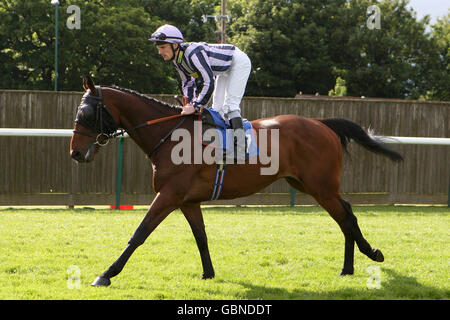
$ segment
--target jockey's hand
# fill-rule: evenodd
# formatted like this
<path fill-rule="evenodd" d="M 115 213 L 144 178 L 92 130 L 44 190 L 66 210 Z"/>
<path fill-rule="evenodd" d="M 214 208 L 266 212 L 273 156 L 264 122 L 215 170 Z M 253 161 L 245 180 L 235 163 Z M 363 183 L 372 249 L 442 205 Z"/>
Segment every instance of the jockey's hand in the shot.
<path fill-rule="evenodd" d="M 195 111 L 195 107 L 190 103 L 189 103 L 185 105 L 181 108 L 183 109 L 181 113 L 181 115 L 189 115 L 194 113 Z"/>

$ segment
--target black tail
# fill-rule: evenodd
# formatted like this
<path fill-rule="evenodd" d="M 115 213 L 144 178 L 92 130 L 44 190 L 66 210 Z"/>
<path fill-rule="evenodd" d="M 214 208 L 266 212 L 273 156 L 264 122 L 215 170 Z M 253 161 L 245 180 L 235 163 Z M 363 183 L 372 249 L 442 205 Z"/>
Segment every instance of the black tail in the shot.
<path fill-rule="evenodd" d="M 329 119 L 321 119 L 319 120 L 330 128 L 339 136 L 342 146 L 346 149 L 347 145 L 350 141 L 352 139 L 363 147 L 372 152 L 380 154 L 388 157 L 394 161 L 399 161 L 403 160 L 402 155 L 390 149 L 382 142 L 373 138 L 366 133 L 362 127 L 355 123 L 349 120 L 341 118 L 333 118 Z"/>

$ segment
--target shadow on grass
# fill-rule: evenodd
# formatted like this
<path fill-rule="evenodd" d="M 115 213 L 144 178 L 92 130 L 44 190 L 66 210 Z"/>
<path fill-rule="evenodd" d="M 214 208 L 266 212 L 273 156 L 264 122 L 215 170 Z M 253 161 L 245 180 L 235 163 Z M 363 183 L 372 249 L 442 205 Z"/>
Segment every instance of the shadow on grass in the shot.
<path fill-rule="evenodd" d="M 272 300 L 349 300 L 355 299 L 360 300 L 370 299 L 377 300 L 397 300 L 395 299 L 407 300 L 411 299 L 416 300 L 437 300 L 441 299 L 448 300 L 450 296 L 450 289 L 442 289 L 424 285 L 418 282 L 415 277 L 402 275 L 391 269 L 382 268 L 386 280 L 382 281 L 380 289 L 356 289 L 348 288 L 332 291 L 325 290 L 321 292 L 298 289 L 292 290 L 293 291 L 278 287 L 268 287 L 255 285 L 247 282 L 234 282 L 246 288 L 245 292 L 241 298 L 251 300 L 255 299 Z"/>
<path fill-rule="evenodd" d="M 316 216 L 321 215 L 328 216 L 328 213 L 321 207 L 317 205 L 310 206 L 297 206 L 293 207 L 287 206 L 242 206 L 238 207 L 234 206 L 225 207 L 213 206 L 203 206 L 202 209 L 203 213 L 208 214 L 231 214 L 235 213 L 238 214 L 275 215 L 312 215 Z M 370 205 L 353 205 L 353 209 L 356 215 L 367 216 L 386 215 L 391 217 L 397 215 L 408 215 L 415 214 L 419 215 L 440 214 L 450 214 L 450 209 L 446 206 L 406 206 L 378 205 L 374 206 Z"/>
<path fill-rule="evenodd" d="M 268 215 L 298 215 L 311 214 L 318 215 L 316 214 L 329 215 L 322 207 L 318 206 L 299 206 L 295 207 L 285 206 L 241 206 L 237 207 L 233 206 L 227 207 L 219 207 L 211 206 L 209 207 L 202 207 L 202 212 L 205 214 L 234 214 L 232 213 L 241 214 L 245 214 Z"/>

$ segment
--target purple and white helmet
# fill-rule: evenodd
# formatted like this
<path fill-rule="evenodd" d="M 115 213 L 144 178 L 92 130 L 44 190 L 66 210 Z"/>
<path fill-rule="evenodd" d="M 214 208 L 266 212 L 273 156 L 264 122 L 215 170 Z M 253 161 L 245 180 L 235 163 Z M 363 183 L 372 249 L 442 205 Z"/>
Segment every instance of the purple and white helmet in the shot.
<path fill-rule="evenodd" d="M 171 43 L 182 43 L 183 41 L 183 36 L 179 29 L 177 27 L 167 24 L 164 25 L 160 27 L 152 34 L 150 39 L 148 39 L 149 41 L 156 42 L 156 44 Z"/>

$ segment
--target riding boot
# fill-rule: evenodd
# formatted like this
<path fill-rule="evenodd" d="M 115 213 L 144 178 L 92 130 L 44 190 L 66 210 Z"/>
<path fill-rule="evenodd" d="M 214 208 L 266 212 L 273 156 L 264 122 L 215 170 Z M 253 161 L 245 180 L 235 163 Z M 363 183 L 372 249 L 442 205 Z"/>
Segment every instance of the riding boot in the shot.
<path fill-rule="evenodd" d="M 242 118 L 240 117 L 237 117 L 230 119 L 230 122 L 231 126 L 234 131 L 234 149 L 235 159 L 236 159 L 238 163 L 243 163 L 245 162 L 246 154 L 246 142 L 245 135 Z"/>

